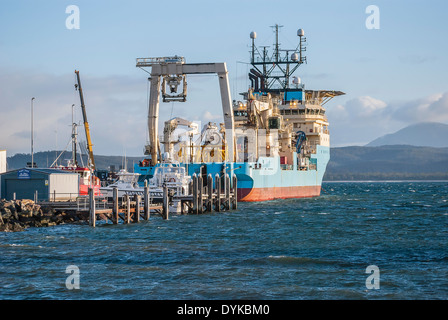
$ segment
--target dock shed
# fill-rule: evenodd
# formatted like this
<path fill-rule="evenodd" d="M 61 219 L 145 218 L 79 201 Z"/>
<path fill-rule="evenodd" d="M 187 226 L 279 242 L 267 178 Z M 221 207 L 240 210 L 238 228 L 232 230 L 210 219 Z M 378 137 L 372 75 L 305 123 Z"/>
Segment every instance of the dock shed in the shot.
<path fill-rule="evenodd" d="M 23 168 L 10 171 L 0 174 L 0 198 L 9 200 L 16 199 L 27 199 L 36 200 L 37 193 L 37 201 L 56 201 L 75 200 L 79 193 L 79 178 L 78 174 L 50 168 Z"/>

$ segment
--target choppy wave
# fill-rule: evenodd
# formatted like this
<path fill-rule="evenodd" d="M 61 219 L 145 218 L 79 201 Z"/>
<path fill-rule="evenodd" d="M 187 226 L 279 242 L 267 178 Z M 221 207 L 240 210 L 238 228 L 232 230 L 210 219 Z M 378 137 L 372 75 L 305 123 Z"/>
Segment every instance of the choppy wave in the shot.
<path fill-rule="evenodd" d="M 156 215 L 151 215 L 151 220 L 129 225 L 107 225 L 99 223 L 95 230 L 88 226 L 70 225 L 31 229 L 18 233 L 0 233 L 0 299 L 340 299 L 448 299 L 448 256 L 445 251 L 448 240 L 448 218 L 447 205 L 448 183 L 375 182 L 371 183 L 332 183 L 330 187 L 324 187 L 327 193 L 318 198 L 278 200 L 261 203 L 240 203 L 236 212 L 175 216 L 167 222 Z M 65 281 L 68 276 L 65 269 L 71 265 L 79 266 L 81 290 L 66 290 Z M 371 265 L 379 266 L 381 290 L 366 289 L 366 268 Z"/>

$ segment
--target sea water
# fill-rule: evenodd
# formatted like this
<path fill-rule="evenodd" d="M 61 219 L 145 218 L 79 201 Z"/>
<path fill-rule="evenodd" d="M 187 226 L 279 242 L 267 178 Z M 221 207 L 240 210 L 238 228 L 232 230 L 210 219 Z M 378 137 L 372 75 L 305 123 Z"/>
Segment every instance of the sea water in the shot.
<path fill-rule="evenodd" d="M 0 299 L 140 299 L 161 300 L 194 299 L 267 299 L 271 300 L 332 299 L 448 299 L 448 182 L 345 182 L 341 183 L 324 183 L 321 196 L 316 198 L 279 200 L 256 203 L 239 203 L 236 211 L 195 215 L 171 215 L 168 221 L 153 213 L 149 221 L 126 225 L 115 225 L 98 222 L 96 229 L 85 225 L 62 225 L 44 228 L 30 228 L 23 232 L 11 233 L 0 233 Z M 69 286 L 76 282 L 78 288 Z"/>

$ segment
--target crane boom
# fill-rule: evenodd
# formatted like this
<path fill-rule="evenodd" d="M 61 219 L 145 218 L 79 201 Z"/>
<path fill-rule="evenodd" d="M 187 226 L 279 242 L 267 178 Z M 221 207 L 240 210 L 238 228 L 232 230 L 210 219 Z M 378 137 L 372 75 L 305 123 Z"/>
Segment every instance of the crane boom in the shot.
<path fill-rule="evenodd" d="M 158 147 L 159 149 L 158 128 L 159 106 L 160 90 L 163 83 L 166 85 L 166 81 L 161 82 L 167 78 L 175 84 L 175 80 L 189 74 L 218 74 L 221 97 L 225 128 L 226 133 L 225 140 L 228 150 L 225 157 L 229 161 L 235 161 L 235 137 L 234 116 L 229 88 L 228 71 L 225 63 L 205 63 L 185 64 L 184 58 L 176 56 L 174 57 L 142 58 L 138 58 L 136 66 L 140 68 L 151 67 L 149 106 L 148 111 L 148 121 L 149 143 L 146 147 L 147 152 L 151 157 L 151 166 L 155 166 L 159 162 Z M 183 98 L 175 101 L 185 101 L 186 90 L 184 93 L 179 95 L 171 96 L 172 99 Z M 172 88 L 174 92 L 176 87 L 174 84 Z M 176 78 L 171 76 L 176 74 Z M 165 88 L 163 93 L 166 95 Z"/>
<path fill-rule="evenodd" d="M 86 109 L 80 80 L 79 71 L 75 70 L 75 71 L 77 78 L 77 86 L 75 83 L 75 87 L 79 92 L 80 98 L 84 124 L 86 137 L 87 141 L 87 147 L 89 155 L 89 165 L 92 170 L 95 170 L 95 165 L 93 152 L 89 126 L 87 119 Z"/>

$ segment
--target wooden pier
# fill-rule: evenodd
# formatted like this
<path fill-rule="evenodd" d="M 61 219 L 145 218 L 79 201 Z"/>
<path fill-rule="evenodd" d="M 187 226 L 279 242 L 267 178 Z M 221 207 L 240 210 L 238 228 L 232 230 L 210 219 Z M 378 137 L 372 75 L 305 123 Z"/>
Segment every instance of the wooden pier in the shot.
<path fill-rule="evenodd" d="M 82 205 L 79 201 L 61 202 L 48 202 L 40 204 L 52 207 L 57 210 L 69 210 L 81 212 L 88 212 L 89 216 L 89 225 L 95 227 L 98 219 L 112 222 L 114 224 L 125 223 L 137 223 L 141 220 L 149 220 L 152 213 L 161 215 L 163 219 L 168 220 L 170 213 L 170 206 L 176 204 L 180 206 L 180 214 L 200 214 L 213 211 L 218 212 L 237 209 L 237 179 L 234 174 L 231 180 L 229 175 L 224 176 L 216 175 L 214 181 L 210 173 L 205 182 L 201 175 L 193 174 L 189 189 L 188 195 L 176 196 L 174 192 L 167 187 L 163 187 L 163 196 L 159 198 L 150 197 L 149 187 L 145 184 L 143 196 L 139 195 L 125 195 L 122 197 L 118 197 L 118 188 L 113 188 L 113 197 L 110 199 L 100 196 L 94 196 L 94 189 L 89 189 L 89 193 L 88 197 L 83 198 L 84 202 Z"/>
<path fill-rule="evenodd" d="M 168 211 L 164 211 L 162 205 L 149 203 L 149 197 L 144 197 L 144 199 L 139 195 L 132 196 L 126 195 L 122 197 L 118 197 L 118 191 L 115 187 L 113 190 L 113 195 L 112 202 L 108 202 L 101 204 L 97 204 L 97 199 L 101 199 L 99 196 L 94 196 L 93 189 L 89 189 L 89 195 L 88 199 L 89 203 L 88 209 L 89 215 L 89 225 L 95 227 L 98 216 L 102 220 L 110 221 L 114 224 L 118 224 L 121 220 L 124 224 L 128 224 L 132 222 L 138 222 L 141 220 L 149 220 L 150 218 L 151 212 L 161 214 L 166 219 L 168 219 Z"/>
<path fill-rule="evenodd" d="M 237 209 L 237 180 L 234 174 L 232 178 L 232 184 L 229 175 L 222 177 L 218 174 L 216 174 L 213 185 L 213 180 L 210 173 L 207 177 L 207 181 L 205 184 L 201 175 L 197 176 L 194 174 L 192 178 L 191 188 L 192 194 L 187 201 L 189 204 L 188 208 L 190 213 L 198 214 L 200 213 L 216 211 L 217 212 Z"/>

